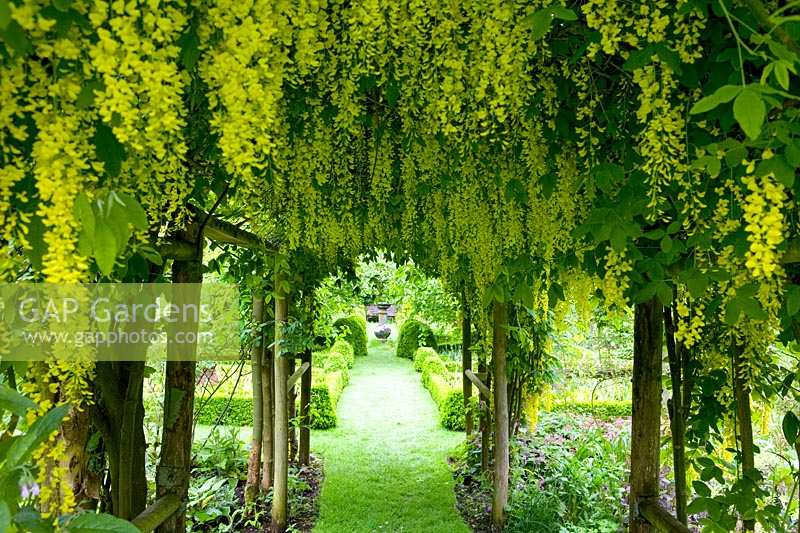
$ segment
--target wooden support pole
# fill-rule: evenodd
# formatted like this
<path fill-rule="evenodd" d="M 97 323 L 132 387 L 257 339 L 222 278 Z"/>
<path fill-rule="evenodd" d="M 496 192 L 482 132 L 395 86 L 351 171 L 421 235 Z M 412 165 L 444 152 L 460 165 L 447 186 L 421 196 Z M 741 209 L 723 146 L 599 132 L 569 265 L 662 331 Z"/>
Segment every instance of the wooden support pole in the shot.
<path fill-rule="evenodd" d="M 465 378 L 470 382 L 474 384 L 478 390 L 482 398 L 488 401 L 491 397 L 491 391 L 472 370 L 466 370 L 464 373 Z"/>
<path fill-rule="evenodd" d="M 483 472 L 488 474 L 490 467 L 491 420 L 491 411 L 489 407 L 489 399 L 480 402 L 480 421 L 481 443 L 481 468 Z M 485 357 L 481 357 L 479 364 L 479 372 L 486 376 L 485 386 L 490 390 L 492 385 L 491 380 L 491 374 L 488 373 Z"/>
<path fill-rule="evenodd" d="M 175 513 L 181 507 L 182 503 L 180 498 L 174 495 L 167 495 L 158 499 L 135 518 L 132 521 L 133 525 L 137 527 L 142 533 L 151 533 L 169 517 Z"/>
<path fill-rule="evenodd" d="M 271 532 L 276 533 L 285 533 L 287 526 L 288 504 L 288 469 L 289 451 L 288 447 L 289 429 L 288 391 L 287 384 L 289 372 L 289 354 L 284 353 L 283 341 L 288 311 L 288 296 L 282 287 L 285 283 L 281 278 L 280 274 L 276 274 L 275 289 L 276 293 L 275 304 L 274 384 L 274 465 L 273 498 L 271 514 Z"/>
<path fill-rule="evenodd" d="M 494 373 L 494 427 L 495 431 L 494 448 L 494 467 L 493 488 L 492 521 L 495 527 L 502 530 L 505 520 L 505 510 L 508 500 L 509 462 L 509 428 L 508 383 L 506 358 L 507 338 L 507 313 L 506 304 L 497 301 L 493 302 L 493 341 L 492 354 Z"/>
<path fill-rule="evenodd" d="M 310 434 L 309 421 L 312 380 L 312 350 L 308 348 L 303 352 L 302 359 L 303 363 L 301 369 L 306 368 L 302 375 L 301 383 L 300 406 L 300 419 L 299 462 L 303 465 L 308 465 L 310 461 Z"/>
<path fill-rule="evenodd" d="M 261 367 L 263 356 L 263 348 L 261 330 L 263 320 L 264 298 L 254 290 L 252 297 L 252 321 L 253 325 L 251 353 L 252 383 L 253 400 L 252 404 L 253 416 L 253 428 L 249 456 L 247 477 L 245 491 L 245 502 L 250 503 L 255 500 L 259 492 L 261 473 L 261 461 L 263 433 L 263 421 L 262 376 Z"/>
<path fill-rule="evenodd" d="M 300 375 L 294 379 L 296 372 L 296 361 L 293 353 L 289 358 L 289 364 L 288 373 L 290 377 L 287 379 L 288 403 L 289 433 L 288 435 L 289 463 L 295 460 L 298 449 L 297 431 L 296 424 L 296 403 L 297 397 L 295 384 Z"/>
<path fill-rule="evenodd" d="M 266 347 L 267 339 L 265 334 L 263 340 L 265 346 L 261 369 L 262 399 L 262 464 L 261 491 L 266 494 L 272 486 L 274 467 L 274 396 L 273 392 L 274 372 L 274 364 L 273 347 Z"/>
<path fill-rule="evenodd" d="M 675 483 L 676 516 L 679 522 L 687 525 L 687 487 L 685 453 L 685 419 L 683 403 L 683 392 L 682 360 L 678 344 L 675 338 L 676 324 L 678 317 L 676 312 L 673 319 L 673 307 L 665 306 L 663 310 L 664 315 L 665 333 L 670 373 L 671 389 L 672 393 L 669 402 L 670 427 L 673 457 L 673 468 Z"/>
<path fill-rule="evenodd" d="M 656 530 L 665 533 L 690 533 L 689 528 L 674 517 L 665 509 L 659 504 L 658 499 L 652 498 L 644 498 L 639 500 L 638 508 L 640 513 L 648 522 L 654 526 Z"/>
<path fill-rule="evenodd" d="M 629 504 L 630 506 L 630 533 L 650 533 L 656 530 L 640 513 L 639 502 L 647 498 L 657 498 L 659 494 L 659 464 L 662 375 L 663 323 L 663 307 L 655 298 L 635 306 L 634 319 L 634 346 L 632 408 L 631 463 Z"/>
<path fill-rule="evenodd" d="M 462 313 L 462 370 L 464 374 L 462 377 L 462 389 L 464 401 L 465 417 L 465 431 L 468 437 L 473 431 L 473 415 L 470 402 L 472 394 L 471 380 L 466 374 L 466 372 L 471 372 L 472 366 L 471 339 L 471 325 L 469 305 L 466 295 L 466 290 L 462 287 L 462 303 L 461 307 Z"/>
<path fill-rule="evenodd" d="M 732 349 L 733 353 L 733 390 L 737 413 L 737 430 L 739 435 L 742 472 L 742 477 L 750 477 L 754 482 L 755 467 L 754 458 L 755 458 L 750 397 L 750 387 L 742 373 L 744 366 L 742 346 L 734 345 Z M 755 531 L 755 520 L 751 519 L 743 520 L 743 531 Z"/>
<path fill-rule="evenodd" d="M 183 503 L 187 500 L 191 471 L 191 455 L 193 422 L 193 406 L 195 393 L 196 343 L 179 343 L 170 338 L 167 344 L 167 357 L 165 385 L 164 410 L 160 460 L 157 468 L 156 479 L 157 497 L 176 495 Z M 199 305 L 202 276 L 202 262 L 200 257 L 193 261 L 174 261 L 172 268 L 173 284 L 194 284 L 191 289 L 181 289 L 174 301 L 178 306 L 191 304 Z M 160 533 L 172 533 L 185 531 L 186 527 L 185 513 L 181 509 L 163 522 L 156 530 Z M 197 322 L 178 325 L 181 332 L 197 332 Z M 173 337 L 177 338 L 177 332 L 173 332 Z"/>
<path fill-rule="evenodd" d="M 291 391 L 295 387 L 297 383 L 310 367 L 310 363 L 304 361 L 301 366 L 294 371 L 291 375 L 287 381 L 287 388 Z"/>

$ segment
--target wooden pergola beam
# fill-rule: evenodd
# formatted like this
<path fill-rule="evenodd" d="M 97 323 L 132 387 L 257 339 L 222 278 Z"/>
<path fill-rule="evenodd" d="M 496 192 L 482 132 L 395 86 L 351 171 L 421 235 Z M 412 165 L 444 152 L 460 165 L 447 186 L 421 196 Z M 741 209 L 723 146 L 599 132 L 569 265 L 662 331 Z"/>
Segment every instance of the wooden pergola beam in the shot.
<path fill-rule="evenodd" d="M 278 246 L 274 243 L 260 238 L 256 235 L 246 230 L 242 229 L 231 223 L 221 219 L 213 215 L 209 216 L 204 210 L 191 205 L 189 209 L 194 214 L 196 222 L 200 224 L 206 221 L 203 230 L 203 236 L 215 242 L 231 244 L 247 248 L 256 248 L 274 252 L 278 252 Z"/>
<path fill-rule="evenodd" d="M 151 533 L 168 518 L 176 513 L 182 505 L 182 501 L 178 496 L 170 494 L 159 498 L 134 519 L 132 521 L 133 525 L 144 533 Z"/>
<path fill-rule="evenodd" d="M 218 243 L 231 244 L 245 248 L 260 249 L 267 252 L 276 253 L 280 246 L 276 243 L 259 237 L 253 233 L 240 228 L 229 222 L 212 215 L 209 217 L 207 212 L 190 204 L 189 209 L 192 213 L 194 218 L 193 223 L 199 226 L 205 222 L 203 229 L 203 237 Z M 161 258 L 185 261 L 194 259 L 197 254 L 196 244 L 183 240 L 177 239 L 160 243 L 155 247 Z"/>
<path fill-rule="evenodd" d="M 290 390 L 295 387 L 296 383 L 301 377 L 310 367 L 310 362 L 305 362 L 287 379 L 287 388 Z"/>
<path fill-rule="evenodd" d="M 464 375 L 477 387 L 483 399 L 489 400 L 491 396 L 491 391 L 472 370 L 468 369 L 464 371 Z"/>
<path fill-rule="evenodd" d="M 690 529 L 660 505 L 657 498 L 643 498 L 638 501 L 638 510 L 640 515 L 644 518 L 660 532 L 671 533 L 690 533 Z"/>

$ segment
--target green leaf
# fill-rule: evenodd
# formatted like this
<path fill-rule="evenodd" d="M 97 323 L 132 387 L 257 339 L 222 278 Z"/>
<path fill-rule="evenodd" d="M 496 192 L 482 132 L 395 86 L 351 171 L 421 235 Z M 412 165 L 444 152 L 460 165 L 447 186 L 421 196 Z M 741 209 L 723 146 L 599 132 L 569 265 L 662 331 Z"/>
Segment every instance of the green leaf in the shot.
<path fill-rule="evenodd" d="M 60 11 L 61 11 L 65 12 L 69 10 L 72 4 L 72 0 L 53 0 L 53 5 Z"/>
<path fill-rule="evenodd" d="M 566 21 L 573 21 L 577 20 L 577 15 L 570 9 L 559 6 L 552 6 L 538 10 L 527 17 L 525 21 L 531 28 L 531 35 L 533 40 L 537 40 L 543 38 L 550 30 L 553 20 L 557 18 Z"/>
<path fill-rule="evenodd" d="M 44 239 L 45 228 L 40 215 L 34 214 L 31 218 L 27 228 L 27 239 L 31 249 L 24 250 L 34 268 L 40 270 L 42 266 L 42 259 L 48 248 L 47 244 Z"/>
<path fill-rule="evenodd" d="M 623 181 L 624 181 L 625 175 L 623 168 L 618 165 L 611 163 L 605 163 L 599 165 L 593 169 L 593 172 L 596 184 L 604 193 L 609 194 L 613 193 L 615 188 Z"/>
<path fill-rule="evenodd" d="M 88 512 L 79 515 L 68 522 L 67 529 L 68 533 L 142 533 L 139 529 L 131 523 L 125 520 L 106 514 L 97 514 Z"/>
<path fill-rule="evenodd" d="M 14 414 L 21 417 L 25 416 L 28 409 L 36 409 L 36 404 L 28 398 L 5 384 L 0 384 L 0 410 L 4 410 L 9 411 Z"/>
<path fill-rule="evenodd" d="M 711 497 L 711 491 L 707 484 L 699 480 L 692 481 L 693 488 L 698 495 L 702 497 Z"/>
<path fill-rule="evenodd" d="M 782 427 L 784 436 L 789 444 L 794 446 L 797 441 L 798 435 L 800 433 L 800 421 L 796 415 L 792 411 L 788 411 L 783 418 Z"/>
<path fill-rule="evenodd" d="M 770 174 L 774 175 L 777 181 L 789 188 L 793 187 L 795 178 L 795 173 L 793 168 L 788 164 L 783 156 L 776 155 L 771 158 L 762 160 L 757 167 L 757 174 L 763 176 Z"/>
<path fill-rule="evenodd" d="M 8 505 L 5 501 L 0 500 L 0 531 L 6 532 L 12 530 L 10 529 L 11 523 L 11 512 Z"/>
<path fill-rule="evenodd" d="M 660 245 L 661 251 L 667 254 L 669 254 L 673 247 L 673 243 L 672 239 L 668 236 L 666 236 L 661 240 Z"/>
<path fill-rule="evenodd" d="M 523 281 L 517 285 L 515 290 L 514 299 L 519 302 L 526 307 L 530 309 L 534 308 L 534 297 L 533 292 L 531 288 L 527 282 Z"/>
<path fill-rule="evenodd" d="M 70 409 L 70 405 L 66 404 L 52 409 L 48 412 L 37 419 L 29 428 L 27 432 L 20 436 L 13 439 L 3 459 L 3 476 L 7 475 L 11 470 L 25 463 L 33 452 L 44 442 L 48 439 L 53 432 L 57 430 L 65 416 L 67 415 Z"/>
<path fill-rule="evenodd" d="M 201 54 L 199 38 L 194 27 L 187 31 L 178 39 L 177 43 L 181 49 L 180 58 L 182 65 L 188 70 L 192 70 L 196 64 Z"/>
<path fill-rule="evenodd" d="M 118 193 L 119 198 L 123 201 L 126 209 L 127 219 L 132 223 L 134 227 L 140 230 L 144 230 L 148 229 L 149 225 L 148 219 L 145 211 L 136 199 L 131 195 L 124 193 Z"/>
<path fill-rule="evenodd" d="M 10 8 L 8 0 L 0 0 L 0 30 L 5 30 L 11 22 L 11 15 Z"/>
<path fill-rule="evenodd" d="M 787 312 L 789 316 L 793 316 L 797 314 L 800 309 L 800 285 L 791 285 L 787 291 L 786 296 L 786 304 Z"/>
<path fill-rule="evenodd" d="M 95 238 L 94 255 L 97 263 L 100 270 L 105 276 L 109 276 L 113 270 L 114 265 L 117 254 L 117 242 L 113 231 L 108 224 L 101 224 L 97 229 Z"/>
<path fill-rule="evenodd" d="M 76 107 L 80 110 L 85 110 L 89 108 L 93 105 L 95 97 L 95 91 L 102 91 L 104 88 L 104 84 L 97 80 L 90 80 L 82 87 L 76 99 Z"/>
<path fill-rule="evenodd" d="M 690 114 L 698 114 L 710 111 L 722 104 L 730 101 L 739 95 L 742 90 L 741 86 L 731 85 L 725 85 L 716 90 L 713 94 L 704 97 L 694 104 L 690 111 Z"/>
<path fill-rule="evenodd" d="M 95 216 L 90 203 L 85 193 L 80 192 L 76 198 L 73 210 L 76 219 L 81 222 L 81 227 L 83 233 L 84 231 L 93 242 L 95 233 Z"/>
<path fill-rule="evenodd" d="M 12 20 L 7 25 L 4 29 L 0 30 L 0 37 L 5 43 L 9 50 L 20 56 L 26 56 L 33 51 L 32 45 L 22 27 L 17 22 Z"/>
<path fill-rule="evenodd" d="M 759 137 L 766 115 L 766 107 L 761 95 L 754 90 L 748 87 L 741 91 L 735 99 L 733 107 L 734 117 L 742 128 L 746 135 L 751 139 L 755 139 Z"/>
<path fill-rule="evenodd" d="M 98 159 L 104 163 L 106 174 L 112 177 L 118 176 L 121 169 L 122 161 L 126 160 L 126 153 L 123 145 L 118 141 L 110 127 L 98 121 L 95 126 L 95 132 L 92 138 Z"/>

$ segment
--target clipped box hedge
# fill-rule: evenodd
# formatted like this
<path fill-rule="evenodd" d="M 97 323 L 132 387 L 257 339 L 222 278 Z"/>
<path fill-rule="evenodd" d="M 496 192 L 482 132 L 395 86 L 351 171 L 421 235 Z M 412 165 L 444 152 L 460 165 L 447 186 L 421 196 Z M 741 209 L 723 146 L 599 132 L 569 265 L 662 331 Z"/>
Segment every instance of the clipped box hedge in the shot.
<path fill-rule="evenodd" d="M 367 330 L 366 321 L 364 317 L 356 315 L 352 315 L 347 317 L 341 318 L 334 322 L 334 326 L 339 333 L 339 338 L 348 342 L 351 346 L 355 357 L 367 356 Z"/>
<path fill-rule="evenodd" d="M 430 356 L 438 357 L 438 355 L 434 349 L 429 347 L 420 347 L 415 351 L 413 361 L 413 367 L 416 372 L 422 372 L 423 366 L 424 361 Z"/>
<path fill-rule="evenodd" d="M 309 407 L 309 427 L 313 429 L 328 429 L 337 426 L 336 407 L 344 389 L 349 382 L 349 369 L 353 366 L 354 356 L 352 347 L 344 339 L 338 339 L 330 350 L 315 353 L 313 358 L 311 399 Z M 198 424 L 211 425 L 252 426 L 252 398 L 248 396 L 215 396 L 210 398 L 195 398 L 195 413 Z"/>
<path fill-rule="evenodd" d="M 465 413 L 463 392 L 454 374 L 448 371 L 445 361 L 431 348 L 418 348 L 415 354 L 415 366 L 420 368 L 422 375 L 422 383 L 429 392 L 439 409 L 439 421 L 444 428 L 456 431 L 465 430 Z"/>
<path fill-rule="evenodd" d="M 214 396 L 210 398 L 195 398 L 195 415 L 198 423 L 205 425 L 214 425 L 247 426 L 252 425 L 252 415 L 253 409 L 251 397 L 243 396 Z"/>
<path fill-rule="evenodd" d="M 612 419 L 631 416 L 632 409 L 632 405 L 630 401 L 615 401 L 597 401 L 593 402 L 577 401 L 562 401 L 554 402 L 550 407 L 549 411 L 579 414 L 604 419 Z"/>
<path fill-rule="evenodd" d="M 435 337 L 430 327 L 426 324 L 414 318 L 409 318 L 404 322 L 400 328 L 397 344 L 396 356 L 412 360 L 417 349 L 422 346 L 427 346 L 436 350 L 437 346 Z"/>

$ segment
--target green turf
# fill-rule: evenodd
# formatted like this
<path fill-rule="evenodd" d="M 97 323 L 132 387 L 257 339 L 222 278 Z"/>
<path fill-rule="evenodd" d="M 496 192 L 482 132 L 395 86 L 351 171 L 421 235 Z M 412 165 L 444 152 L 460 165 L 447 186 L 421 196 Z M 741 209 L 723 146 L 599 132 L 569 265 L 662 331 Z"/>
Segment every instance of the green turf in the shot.
<path fill-rule="evenodd" d="M 357 359 L 350 381 L 338 405 L 338 427 L 332 430 L 312 432 L 312 449 L 324 456 L 325 478 L 320 501 L 321 515 L 314 532 L 332 533 L 386 531 L 391 532 L 468 532 L 455 507 L 452 478 L 446 462 L 447 454 L 463 439 L 463 434 L 442 429 L 438 424 L 437 409 L 408 360 L 396 358 L 388 347 L 371 348 L 368 357 Z"/>

